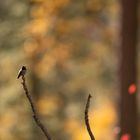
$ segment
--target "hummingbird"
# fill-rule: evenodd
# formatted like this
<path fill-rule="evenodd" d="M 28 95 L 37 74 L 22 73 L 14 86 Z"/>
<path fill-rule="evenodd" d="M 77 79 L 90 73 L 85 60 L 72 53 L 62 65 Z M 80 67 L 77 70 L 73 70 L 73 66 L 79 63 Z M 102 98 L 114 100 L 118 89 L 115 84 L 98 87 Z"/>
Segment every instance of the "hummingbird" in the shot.
<path fill-rule="evenodd" d="M 19 71 L 17 79 L 21 78 L 20 77 L 25 75 L 27 70 L 25 66 L 22 66 L 22 67 Z"/>

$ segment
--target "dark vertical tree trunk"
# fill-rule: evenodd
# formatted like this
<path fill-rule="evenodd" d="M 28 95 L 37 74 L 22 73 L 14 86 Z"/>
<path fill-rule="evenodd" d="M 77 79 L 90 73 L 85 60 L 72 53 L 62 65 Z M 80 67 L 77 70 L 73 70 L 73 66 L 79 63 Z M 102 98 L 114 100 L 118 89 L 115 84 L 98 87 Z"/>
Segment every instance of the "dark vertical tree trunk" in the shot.
<path fill-rule="evenodd" d="M 120 76 L 121 92 L 120 114 L 120 119 L 121 135 L 127 133 L 129 133 L 131 136 L 131 140 L 137 140 L 137 111 L 136 94 L 129 94 L 128 91 L 128 87 L 133 83 L 137 84 L 136 83 L 136 74 L 137 76 L 136 69 L 136 64 L 137 66 L 136 60 L 137 54 L 136 50 L 137 42 L 137 9 L 138 1 L 136 0 L 122 0 L 122 30 L 121 35 L 122 39 L 121 46 L 121 69 L 120 67 L 121 72 Z"/>

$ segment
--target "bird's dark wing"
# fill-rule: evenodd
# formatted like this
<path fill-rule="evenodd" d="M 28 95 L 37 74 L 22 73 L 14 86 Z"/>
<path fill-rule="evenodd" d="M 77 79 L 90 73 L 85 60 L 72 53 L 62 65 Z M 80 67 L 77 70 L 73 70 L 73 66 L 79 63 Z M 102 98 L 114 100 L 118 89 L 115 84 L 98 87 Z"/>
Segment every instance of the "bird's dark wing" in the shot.
<path fill-rule="evenodd" d="M 17 79 L 19 79 L 21 75 L 21 71 L 20 71 L 17 77 Z"/>

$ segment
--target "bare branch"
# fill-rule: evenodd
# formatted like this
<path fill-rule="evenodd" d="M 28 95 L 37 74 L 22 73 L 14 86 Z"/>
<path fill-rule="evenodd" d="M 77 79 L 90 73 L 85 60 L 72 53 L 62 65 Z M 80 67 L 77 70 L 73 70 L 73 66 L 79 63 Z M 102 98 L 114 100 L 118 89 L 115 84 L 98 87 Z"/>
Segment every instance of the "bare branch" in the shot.
<path fill-rule="evenodd" d="M 88 117 L 88 112 L 90 105 L 90 98 L 93 97 L 89 94 L 86 105 L 85 110 L 85 122 L 87 130 L 91 139 L 91 140 L 95 140 L 95 138 L 91 130 Z"/>
<path fill-rule="evenodd" d="M 47 130 L 41 122 L 39 118 L 38 117 L 37 112 L 35 108 L 35 104 L 33 102 L 31 95 L 30 95 L 26 84 L 26 80 L 23 74 L 22 77 L 22 85 L 25 92 L 25 94 L 30 104 L 32 110 L 33 116 L 34 119 L 36 123 L 41 130 L 44 134 L 47 139 L 47 140 L 51 140 L 51 139 L 50 135 L 49 135 Z"/>

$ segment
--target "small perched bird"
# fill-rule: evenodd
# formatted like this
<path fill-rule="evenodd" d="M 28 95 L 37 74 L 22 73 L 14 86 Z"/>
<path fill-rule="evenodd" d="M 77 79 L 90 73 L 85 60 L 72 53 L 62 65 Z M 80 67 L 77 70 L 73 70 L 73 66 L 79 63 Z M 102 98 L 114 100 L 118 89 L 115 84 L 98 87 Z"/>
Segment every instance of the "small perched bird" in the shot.
<path fill-rule="evenodd" d="M 27 70 L 25 66 L 22 66 L 22 67 L 19 71 L 17 79 L 19 79 L 22 75 L 23 77 L 26 73 L 26 69 Z"/>

